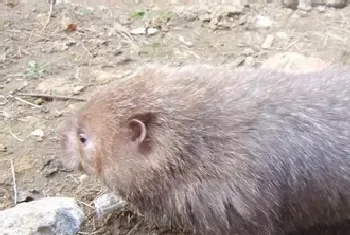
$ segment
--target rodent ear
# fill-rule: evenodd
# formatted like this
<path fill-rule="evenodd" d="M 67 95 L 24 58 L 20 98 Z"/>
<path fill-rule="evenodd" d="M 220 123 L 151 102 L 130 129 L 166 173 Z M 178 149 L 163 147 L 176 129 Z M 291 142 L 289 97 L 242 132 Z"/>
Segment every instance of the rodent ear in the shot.
<path fill-rule="evenodd" d="M 134 118 L 129 121 L 128 125 L 131 132 L 131 140 L 139 144 L 143 142 L 146 138 L 147 134 L 147 131 L 145 123 L 138 119 Z"/>

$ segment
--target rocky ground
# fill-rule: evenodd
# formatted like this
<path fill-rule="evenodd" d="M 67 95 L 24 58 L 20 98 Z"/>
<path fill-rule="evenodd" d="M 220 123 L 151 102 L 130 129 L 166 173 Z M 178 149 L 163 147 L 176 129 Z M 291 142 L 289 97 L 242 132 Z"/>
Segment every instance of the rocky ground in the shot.
<path fill-rule="evenodd" d="M 307 70 L 327 66 L 333 64 L 350 65 L 350 7 L 336 9 L 320 6 L 313 8 L 305 6 L 296 10 L 287 9 L 280 5 L 251 5 L 247 7 L 172 7 L 161 9 L 154 7 L 146 8 L 141 6 L 113 8 L 99 7 L 92 8 L 73 5 L 54 5 L 51 12 L 48 5 L 20 5 L 13 7 L 0 5 L 0 39 L 0 140 L 0 207 L 3 209 L 12 207 L 14 203 L 23 203 L 50 196 L 72 196 L 76 198 L 83 209 L 87 218 L 80 230 L 79 234 L 181 234 L 174 231 L 168 231 L 148 226 L 142 222 L 142 218 L 135 215 L 126 208 L 99 218 L 95 215 L 93 200 L 106 189 L 92 179 L 82 181 L 80 174 L 65 171 L 57 157 L 57 138 L 54 131 L 58 123 L 81 103 L 80 98 L 87 97 L 96 86 L 105 85 L 112 80 L 129 75 L 135 67 L 148 62 L 166 63 L 175 66 L 197 63 L 222 64 L 231 64 L 235 66 L 265 66 L 293 70 Z"/>

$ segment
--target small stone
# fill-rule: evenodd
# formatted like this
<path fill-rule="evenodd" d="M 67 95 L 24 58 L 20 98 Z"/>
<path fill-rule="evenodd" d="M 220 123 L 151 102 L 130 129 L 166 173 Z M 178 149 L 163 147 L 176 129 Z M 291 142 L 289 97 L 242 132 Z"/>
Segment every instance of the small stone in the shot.
<path fill-rule="evenodd" d="M 113 193 L 107 193 L 97 197 L 94 201 L 94 203 L 96 211 L 97 216 L 100 217 L 109 212 L 113 210 L 117 210 L 122 208 L 126 206 L 127 203 L 120 198 L 120 197 Z"/>
<path fill-rule="evenodd" d="M 84 182 L 89 178 L 88 175 L 84 174 L 79 177 L 79 180 L 82 184 Z"/>
<path fill-rule="evenodd" d="M 280 32 L 276 32 L 276 37 L 280 39 L 284 40 L 288 39 L 288 34 L 286 32 L 278 31 Z"/>
<path fill-rule="evenodd" d="M 70 47 L 76 44 L 77 43 L 73 40 L 72 40 L 65 42 L 65 45 L 69 47 Z"/>
<path fill-rule="evenodd" d="M 0 105 L 6 105 L 8 103 L 8 99 L 3 95 L 0 95 Z"/>
<path fill-rule="evenodd" d="M 12 208 L 0 211 L 0 230 L 2 234 L 19 234 L 23 235 L 40 234 L 61 234 L 70 235 L 77 234 L 79 231 L 81 223 L 84 221 L 85 217 L 84 213 L 82 209 L 75 200 L 74 198 L 66 197 L 49 197 L 26 203 L 21 203 Z"/>
<path fill-rule="evenodd" d="M 37 17 L 37 19 L 41 25 L 45 25 L 46 21 L 47 21 L 47 17 L 46 14 L 38 14 Z"/>
<path fill-rule="evenodd" d="M 45 170 L 45 177 L 47 177 L 47 178 L 52 176 L 56 174 L 59 170 L 58 167 L 52 167 L 54 168 L 49 168 Z"/>
<path fill-rule="evenodd" d="M 182 35 L 181 34 L 178 38 L 179 41 L 188 46 L 192 46 L 193 45 L 190 41 L 186 41 Z"/>
<path fill-rule="evenodd" d="M 321 13 L 324 13 L 326 11 L 326 7 L 323 5 L 319 5 L 321 6 L 318 6 L 317 10 Z"/>
<path fill-rule="evenodd" d="M 308 4 L 303 3 L 298 5 L 298 9 L 304 11 L 311 11 L 312 9 L 312 7 Z"/>
<path fill-rule="evenodd" d="M 242 65 L 243 63 L 244 65 L 245 59 L 244 57 L 239 57 L 237 58 L 232 62 L 229 64 L 233 67 L 238 67 Z"/>
<path fill-rule="evenodd" d="M 258 15 L 256 18 L 256 26 L 262 28 L 270 28 L 273 24 L 273 22 L 269 17 L 261 15 Z"/>
<path fill-rule="evenodd" d="M 58 111 L 56 110 L 53 116 L 57 118 L 58 117 L 64 116 L 62 115 L 64 114 L 60 111 Z"/>
<path fill-rule="evenodd" d="M 292 9 L 296 9 L 297 6 L 299 1 L 297 0 L 282 0 L 283 4 L 287 7 Z"/>
<path fill-rule="evenodd" d="M 79 95 L 80 94 L 85 90 L 85 86 L 75 86 L 73 90 L 73 94 L 75 95 Z"/>
<path fill-rule="evenodd" d="M 3 144 L 0 144 L 0 152 L 7 152 L 7 146 Z"/>
<path fill-rule="evenodd" d="M 228 5 L 226 6 L 218 6 L 214 11 L 212 14 L 214 17 L 231 17 L 235 15 L 240 15 L 243 11 L 243 5 Z"/>
<path fill-rule="evenodd" d="M 193 13 L 194 12 L 187 11 L 186 13 L 185 11 L 184 19 L 188 22 L 193 22 L 197 20 L 197 14 Z"/>
<path fill-rule="evenodd" d="M 41 98 L 39 98 L 35 100 L 34 103 L 38 105 L 42 105 L 43 103 L 43 99 Z"/>
<path fill-rule="evenodd" d="M 267 49 L 271 47 L 273 43 L 274 39 L 274 36 L 272 34 L 268 34 L 266 37 L 265 41 L 264 42 L 261 46 L 263 49 Z"/>
<path fill-rule="evenodd" d="M 255 53 L 255 51 L 251 48 L 244 48 L 242 52 L 240 53 L 245 56 L 249 56 Z"/>
<path fill-rule="evenodd" d="M 142 27 L 140 28 L 136 28 L 131 30 L 130 33 L 134 35 L 146 34 L 147 32 L 146 33 L 146 28 Z"/>
<path fill-rule="evenodd" d="M 39 194 L 35 194 L 30 191 L 21 191 L 23 192 L 19 192 L 17 196 L 17 203 L 22 203 L 34 201 L 38 195 Z"/>
<path fill-rule="evenodd" d="M 247 23 L 248 21 L 248 17 L 245 15 L 241 15 L 238 22 L 239 25 L 243 25 Z"/>
<path fill-rule="evenodd" d="M 100 6 L 97 8 L 101 11 L 107 11 L 109 8 L 105 6 Z"/>
<path fill-rule="evenodd" d="M 34 131 L 29 135 L 32 136 L 39 137 L 40 138 L 41 136 L 41 139 L 44 135 L 44 131 L 42 129 L 38 129 Z"/>
<path fill-rule="evenodd" d="M 114 56 L 118 56 L 122 54 L 122 51 L 119 49 L 118 49 L 114 52 Z"/>
<path fill-rule="evenodd" d="M 206 13 L 199 15 L 199 20 L 202 22 L 210 22 L 211 18 L 210 14 L 209 13 Z"/>
<path fill-rule="evenodd" d="M 247 57 L 244 62 L 244 65 L 248 67 L 254 67 L 255 65 L 255 63 L 254 58 L 251 57 Z"/>
<path fill-rule="evenodd" d="M 148 27 L 147 32 L 148 35 L 152 35 L 158 32 L 159 31 L 155 28 L 149 28 Z"/>

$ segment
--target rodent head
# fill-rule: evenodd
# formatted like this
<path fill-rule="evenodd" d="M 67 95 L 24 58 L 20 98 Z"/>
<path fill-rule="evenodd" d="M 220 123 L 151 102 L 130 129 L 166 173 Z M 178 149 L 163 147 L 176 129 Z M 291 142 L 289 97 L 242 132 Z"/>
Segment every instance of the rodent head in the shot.
<path fill-rule="evenodd" d="M 61 161 L 64 166 L 69 169 L 78 169 L 88 175 L 93 176 L 97 176 L 107 183 L 112 180 L 119 185 L 135 182 L 135 177 L 141 178 L 140 174 L 144 173 L 149 165 L 156 164 L 154 156 L 151 161 L 147 158 L 151 151 L 153 142 L 151 138 L 156 129 L 152 123 L 154 121 L 155 115 L 148 112 L 126 114 L 122 109 L 116 110 L 116 103 L 112 102 L 113 97 L 108 93 L 100 93 L 97 98 L 93 99 L 82 107 L 76 114 L 70 117 L 61 124 L 58 130 L 62 153 Z M 148 130 L 152 127 L 152 131 Z"/>
<path fill-rule="evenodd" d="M 72 116 L 60 124 L 58 131 L 60 138 L 60 143 L 62 151 L 62 157 L 61 155 L 62 164 L 67 168 L 71 170 L 79 169 L 81 171 L 89 175 L 95 175 L 97 167 L 96 154 L 96 136 L 93 131 L 88 124 L 89 120 L 85 120 L 79 115 L 75 115 L 77 116 Z"/>

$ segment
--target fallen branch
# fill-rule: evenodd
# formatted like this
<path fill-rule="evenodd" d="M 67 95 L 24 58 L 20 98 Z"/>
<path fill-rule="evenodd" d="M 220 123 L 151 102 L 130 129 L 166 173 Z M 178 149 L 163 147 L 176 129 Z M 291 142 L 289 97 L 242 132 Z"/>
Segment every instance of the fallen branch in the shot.
<path fill-rule="evenodd" d="M 21 96 L 33 97 L 42 98 L 58 99 L 69 100 L 69 99 L 71 100 L 86 101 L 86 99 L 81 97 L 66 96 L 56 95 L 39 94 L 25 93 L 16 93 L 16 95 Z"/>
<path fill-rule="evenodd" d="M 41 106 L 37 105 L 23 99 L 18 97 L 14 97 L 14 99 L 15 99 L 22 102 L 37 108 L 41 108 Z"/>
<path fill-rule="evenodd" d="M 46 22 L 41 31 L 44 31 L 48 24 L 49 24 L 51 16 L 52 16 L 53 6 L 53 0 L 49 0 L 50 5 L 50 9 L 48 13 L 48 17 Z"/>
<path fill-rule="evenodd" d="M 13 160 L 11 157 L 10 162 L 11 166 L 11 170 L 13 182 L 13 186 L 14 202 L 14 207 L 17 203 L 17 192 L 16 183 L 15 172 L 14 167 Z"/>

